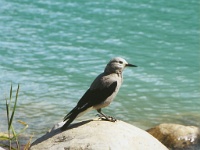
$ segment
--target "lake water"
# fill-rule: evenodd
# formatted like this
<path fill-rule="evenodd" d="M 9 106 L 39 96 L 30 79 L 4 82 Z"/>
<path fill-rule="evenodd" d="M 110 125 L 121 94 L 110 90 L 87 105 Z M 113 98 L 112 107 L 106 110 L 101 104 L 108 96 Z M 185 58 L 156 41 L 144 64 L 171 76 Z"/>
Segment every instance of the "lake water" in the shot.
<path fill-rule="evenodd" d="M 58 1 L 48 0 L 45 1 L 41 0 L 36 1 L 22 0 L 8 1 L 0 0 L 0 122 L 0 131 L 6 131 L 6 121 L 5 98 L 9 98 L 9 90 L 12 82 L 15 93 L 18 83 L 20 84 L 20 88 L 17 111 L 15 115 L 15 120 L 21 120 L 29 123 L 28 133 L 34 133 L 34 139 L 43 134 L 57 122 L 61 122 L 63 118 L 76 104 L 80 98 L 89 87 L 94 78 L 103 71 L 108 61 L 114 57 L 119 56 L 138 66 L 137 68 L 127 68 L 124 72 L 124 81 L 119 93 L 112 104 L 103 110 L 105 113 L 144 129 L 147 129 L 151 127 L 164 122 L 200 126 L 200 29 L 200 19 L 199 6 L 200 2 L 197 0 L 168 1 L 162 0 L 135 0 L 137 1 L 126 0 L 122 1 L 118 0 L 107 1 L 103 0 L 98 2 L 88 0 L 84 1 L 69 2 L 62 0 Z M 95 117 L 98 112 L 92 111 L 77 120 L 78 121 Z"/>

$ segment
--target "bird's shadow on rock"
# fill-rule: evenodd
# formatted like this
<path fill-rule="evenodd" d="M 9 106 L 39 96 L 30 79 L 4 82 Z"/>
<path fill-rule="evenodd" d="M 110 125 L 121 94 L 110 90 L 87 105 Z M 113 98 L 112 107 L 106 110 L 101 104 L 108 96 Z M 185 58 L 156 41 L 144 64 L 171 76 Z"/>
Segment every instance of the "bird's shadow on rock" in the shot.
<path fill-rule="evenodd" d="M 83 125 L 88 123 L 95 120 L 90 119 L 88 120 L 87 120 L 76 123 L 69 125 L 69 127 L 65 130 L 61 132 L 63 132 L 67 130 L 69 130 L 75 128 L 76 128 Z M 59 127 L 59 129 L 60 129 L 60 128 Z"/>
<path fill-rule="evenodd" d="M 56 135 L 66 131 L 70 130 L 74 128 L 76 128 L 83 125 L 88 123 L 92 121 L 95 121 L 91 119 L 89 120 L 87 120 L 76 123 L 69 125 L 69 126 L 66 130 L 62 131 L 60 128 L 60 127 L 56 129 L 51 130 L 51 131 L 46 133 L 46 134 L 39 138 L 31 144 L 31 146 L 36 145 L 50 138 L 51 138 Z"/>

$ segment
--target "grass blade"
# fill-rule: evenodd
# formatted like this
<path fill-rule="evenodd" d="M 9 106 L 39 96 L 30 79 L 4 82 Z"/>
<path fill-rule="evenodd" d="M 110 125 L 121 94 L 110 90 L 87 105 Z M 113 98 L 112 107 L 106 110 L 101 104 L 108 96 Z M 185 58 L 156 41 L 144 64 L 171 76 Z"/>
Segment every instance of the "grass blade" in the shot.
<path fill-rule="evenodd" d="M 32 135 L 29 140 L 26 144 L 24 148 L 24 150 L 29 150 L 29 148 L 30 148 L 33 135 Z"/>
<path fill-rule="evenodd" d="M 11 125 L 12 132 L 13 136 L 13 139 L 15 139 L 17 147 L 18 150 L 20 150 L 19 142 L 18 137 L 15 130 L 13 126 Z"/>
<path fill-rule="evenodd" d="M 9 131 L 10 129 L 10 128 L 12 124 L 13 119 L 15 112 L 17 104 L 18 97 L 19 87 L 19 83 L 18 86 L 16 94 L 15 101 L 12 113 L 9 123 Z"/>
<path fill-rule="evenodd" d="M 7 122 L 9 126 L 9 119 L 10 121 L 9 115 L 10 117 L 9 108 L 9 104 L 7 98 L 6 101 L 6 105 L 7 117 Z M 9 131 L 9 127 L 8 125 L 8 129 Z"/>
<path fill-rule="evenodd" d="M 16 91 L 15 101 L 12 113 L 10 120 L 9 128 L 10 127 L 11 127 L 13 135 L 16 141 L 17 148 L 20 149 L 18 138 L 13 126 L 12 127 L 12 123 L 14 116 L 17 104 L 19 89 L 19 85 L 18 83 L 17 93 Z"/>
<path fill-rule="evenodd" d="M 6 106 L 7 116 L 8 130 L 10 129 L 10 125 L 9 127 L 10 121 L 10 107 L 12 96 L 12 84 L 11 82 L 10 93 L 10 99 L 8 99 L 10 100 L 6 99 Z"/>
<path fill-rule="evenodd" d="M 5 141 L 3 140 L 8 141 L 9 139 L 9 138 L 8 134 L 4 133 L 0 133 L 0 141 Z"/>
<path fill-rule="evenodd" d="M 12 84 L 11 82 L 10 94 L 10 102 L 12 98 Z"/>
<path fill-rule="evenodd" d="M 19 132 L 17 135 L 18 136 L 22 133 L 28 128 L 28 124 L 27 123 L 20 120 L 17 121 L 25 127 L 21 130 Z"/>

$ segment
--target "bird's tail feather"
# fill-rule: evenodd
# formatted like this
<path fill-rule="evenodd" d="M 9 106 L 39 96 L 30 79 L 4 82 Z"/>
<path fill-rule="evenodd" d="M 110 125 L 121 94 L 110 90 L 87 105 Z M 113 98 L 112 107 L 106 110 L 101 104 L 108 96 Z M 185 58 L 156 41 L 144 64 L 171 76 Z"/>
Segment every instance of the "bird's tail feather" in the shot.
<path fill-rule="evenodd" d="M 70 118 L 61 128 L 62 131 L 66 130 L 67 128 L 70 124 L 75 118 Z"/>
<path fill-rule="evenodd" d="M 67 118 L 68 120 L 67 121 L 61 128 L 62 131 L 67 129 L 67 128 L 70 124 L 70 123 L 74 121 L 74 120 L 78 115 L 80 113 L 74 113 L 70 115 L 71 116 Z"/>
<path fill-rule="evenodd" d="M 67 128 L 72 121 L 73 123 L 73 120 L 80 116 L 84 114 L 88 111 L 92 109 L 94 107 L 90 107 L 86 108 L 88 107 L 82 108 L 76 107 L 68 113 L 64 118 L 64 121 L 68 120 L 67 121 L 61 128 L 62 131 L 67 129 Z"/>

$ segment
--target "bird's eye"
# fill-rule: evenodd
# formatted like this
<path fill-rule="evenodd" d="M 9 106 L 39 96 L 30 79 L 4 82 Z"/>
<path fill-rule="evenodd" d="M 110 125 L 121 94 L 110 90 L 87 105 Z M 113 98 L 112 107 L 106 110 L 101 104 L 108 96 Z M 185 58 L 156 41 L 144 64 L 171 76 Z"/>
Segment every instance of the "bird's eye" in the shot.
<path fill-rule="evenodd" d="M 121 61 L 118 62 L 121 64 L 123 64 L 123 62 Z"/>

